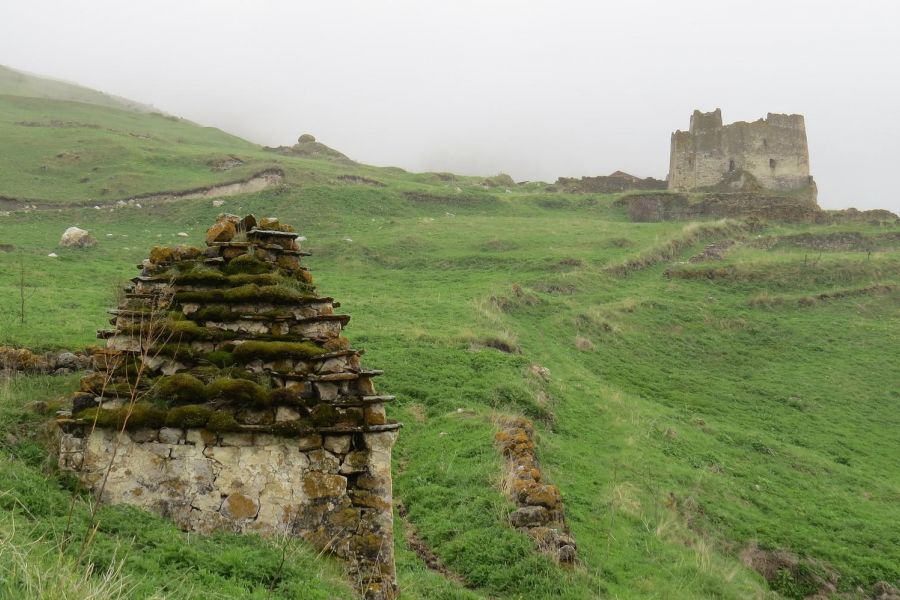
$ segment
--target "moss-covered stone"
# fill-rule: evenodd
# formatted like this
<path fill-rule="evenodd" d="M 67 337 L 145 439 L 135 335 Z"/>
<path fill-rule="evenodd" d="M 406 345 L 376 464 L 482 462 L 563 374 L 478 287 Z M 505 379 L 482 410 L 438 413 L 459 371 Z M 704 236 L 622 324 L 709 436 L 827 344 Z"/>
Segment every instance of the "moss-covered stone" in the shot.
<path fill-rule="evenodd" d="M 157 428 L 163 426 L 165 422 L 166 412 L 150 403 L 140 402 L 131 405 L 127 405 L 117 409 L 110 409 L 95 408 L 82 411 L 75 417 L 92 423 L 95 419 L 98 427 L 114 427 L 120 430 L 124 425 L 126 429 L 149 428 Z"/>
<path fill-rule="evenodd" d="M 236 360 L 246 363 L 258 358 L 264 361 L 273 361 L 290 358 L 304 359 L 314 357 L 327 352 L 328 351 L 310 342 L 286 342 L 264 341 L 248 341 L 236 346 L 233 353 Z"/>
<path fill-rule="evenodd" d="M 271 268 L 268 264 L 254 256 L 249 254 L 243 254 L 231 260 L 224 268 L 225 273 L 230 274 L 261 274 L 269 272 Z"/>
<path fill-rule="evenodd" d="M 196 377 L 185 373 L 180 373 L 169 376 L 164 376 L 157 379 L 154 388 L 155 396 L 168 404 L 185 404 L 201 402 L 205 400 L 207 396 L 206 387 L 202 381 Z"/>
<path fill-rule="evenodd" d="M 153 263 L 158 264 L 170 262 L 172 261 L 174 254 L 174 248 L 163 246 L 154 246 L 149 253 L 149 260 Z"/>
<path fill-rule="evenodd" d="M 350 349 L 350 341 L 345 337 L 341 336 L 327 340 L 323 345 L 326 350 L 331 351 L 342 351 Z"/>
<path fill-rule="evenodd" d="M 294 288 L 283 284 L 273 285 L 264 285 L 249 284 L 223 290 L 191 291 L 180 291 L 175 294 L 175 301 L 181 303 L 256 303 L 289 304 L 312 300 L 316 297 L 312 289 Z"/>
<path fill-rule="evenodd" d="M 231 366 L 236 362 L 232 353 L 224 350 L 217 350 L 202 355 L 200 358 L 202 361 L 207 362 L 218 367 L 223 368 Z"/>
<path fill-rule="evenodd" d="M 168 411 L 165 418 L 165 425 L 169 427 L 192 428 L 204 427 L 213 411 L 204 405 L 196 404 L 175 407 Z"/>
<path fill-rule="evenodd" d="M 264 407 L 270 404 L 269 394 L 267 390 L 255 382 L 244 379 L 222 378 L 214 381 L 206 387 L 209 400 L 222 400 L 239 405 L 258 407 Z"/>
<path fill-rule="evenodd" d="M 319 403 L 311 409 L 310 414 L 311 422 L 318 427 L 327 427 L 334 426 L 338 421 L 338 414 L 336 410 L 332 405 L 325 403 Z"/>
<path fill-rule="evenodd" d="M 239 430 L 240 426 L 232 413 L 225 411 L 213 411 L 209 417 L 206 424 L 206 428 L 211 431 L 219 433 L 231 432 Z"/>
<path fill-rule="evenodd" d="M 293 388 L 277 388 L 270 391 L 270 400 L 273 405 L 280 406 L 287 406 L 296 407 L 304 405 L 304 401 L 300 398 L 300 394 Z"/>

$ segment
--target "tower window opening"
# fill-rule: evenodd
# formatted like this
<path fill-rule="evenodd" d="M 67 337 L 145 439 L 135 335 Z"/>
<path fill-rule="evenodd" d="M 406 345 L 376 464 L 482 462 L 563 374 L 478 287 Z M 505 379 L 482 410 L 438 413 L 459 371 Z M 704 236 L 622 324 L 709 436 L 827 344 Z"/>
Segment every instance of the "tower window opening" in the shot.
<path fill-rule="evenodd" d="M 776 168 L 776 164 L 777 164 L 775 159 L 770 158 L 769 160 L 769 164 L 770 168 L 774 170 Z"/>
<path fill-rule="evenodd" d="M 729 169 L 728 167 L 729 172 L 731 172 L 735 171 L 735 162 L 732 158 L 729 162 Z"/>

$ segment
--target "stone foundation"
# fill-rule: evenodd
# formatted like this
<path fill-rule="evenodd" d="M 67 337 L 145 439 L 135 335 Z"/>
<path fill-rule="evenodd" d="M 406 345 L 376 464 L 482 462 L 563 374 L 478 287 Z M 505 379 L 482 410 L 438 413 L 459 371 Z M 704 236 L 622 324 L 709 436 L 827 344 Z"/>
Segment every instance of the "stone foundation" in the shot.
<path fill-rule="evenodd" d="M 392 511 L 391 450 L 397 435 L 396 430 L 319 434 L 291 437 L 245 432 L 216 434 L 204 429 L 139 429 L 122 432 L 97 427 L 91 434 L 89 425 L 69 425 L 62 434 L 59 467 L 75 472 L 85 486 L 95 491 L 103 502 L 138 506 L 170 518 L 185 530 L 207 533 L 215 530 L 298 535 L 318 549 L 330 552 L 349 561 L 353 579 L 365 578 L 367 598 L 393 597 L 394 576 Z M 103 480 L 108 467 L 109 473 L 104 487 Z"/>

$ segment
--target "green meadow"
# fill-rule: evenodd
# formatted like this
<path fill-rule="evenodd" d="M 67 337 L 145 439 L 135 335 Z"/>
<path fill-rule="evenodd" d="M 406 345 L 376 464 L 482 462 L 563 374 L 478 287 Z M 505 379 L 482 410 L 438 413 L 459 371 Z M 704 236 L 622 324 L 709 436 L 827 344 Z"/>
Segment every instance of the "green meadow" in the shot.
<path fill-rule="evenodd" d="M 115 292 L 154 245 L 203 244 L 205 230 L 220 212 L 278 217 L 300 231 L 320 293 L 337 298 L 352 319 L 345 332 L 371 367 L 385 369 L 379 388 L 398 397 L 389 414 L 404 423 L 394 455 L 394 494 L 406 511 L 395 523 L 399 581 L 404 598 L 804 598 L 829 580 L 842 598 L 867 598 L 877 581 L 900 582 L 900 229 L 896 226 L 630 222 L 614 196 L 556 194 L 539 185 L 487 188 L 478 180 L 273 155 L 228 134 L 156 115 L 48 100 L 2 96 L 0 102 L 1 165 L 0 195 L 47 200 L 59 208 L 0 215 L 0 242 L 15 247 L 0 254 L 0 344 L 45 350 L 96 345 L 95 331 L 106 327 Z M 77 598 L 352 598 L 338 565 L 297 542 L 225 535 L 205 538 L 179 532 L 163 519 L 112 506 L 99 509 L 97 533 L 87 542 L 91 500 L 60 475 L 47 457 L 47 415 L 34 410 L 34 401 L 59 399 L 75 389 L 77 377 L 15 376 L 0 385 L 0 505 L 0 564 L 0 597 L 43 598 L 36 590 L 68 585 Z M 505 463 L 494 445 L 495 420 L 504 415 L 526 415 L 538 425 L 538 450 L 547 479 L 560 487 L 580 557 L 576 567 L 562 567 L 535 551 L 531 539 L 507 525 L 512 505 L 499 490 Z M 284 170 L 283 184 L 254 194 L 230 197 L 218 208 L 209 199 L 120 208 L 72 206 L 90 199 L 190 188 L 235 179 L 271 166 Z M 403 536 L 410 523 L 455 578 L 428 569 Z M 811 249 L 798 234 L 823 237 L 850 232 L 866 241 L 857 248 Z M 92 232 L 99 244 L 80 250 L 57 247 L 61 233 L 73 224 Z M 797 555 L 797 568 L 779 568 L 768 581 L 751 567 L 781 551 Z M 709 242 L 736 240 L 723 260 L 689 263 Z M 229 154 L 242 157 L 244 165 L 226 173 L 210 171 L 208 162 Z M 16 125 L 54 119 L 98 126 L 58 128 Z M 549 381 L 533 375 L 531 365 L 549 368 Z M 80 159 L 62 164 L 59 153 L 76 153 Z M 665 252 L 680 240 L 675 257 Z"/>

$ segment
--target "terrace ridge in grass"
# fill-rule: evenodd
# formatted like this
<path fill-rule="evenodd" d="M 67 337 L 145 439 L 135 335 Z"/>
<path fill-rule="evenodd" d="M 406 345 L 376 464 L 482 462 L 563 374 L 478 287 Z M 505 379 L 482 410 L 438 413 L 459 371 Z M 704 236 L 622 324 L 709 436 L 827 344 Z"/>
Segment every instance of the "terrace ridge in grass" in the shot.
<path fill-rule="evenodd" d="M 141 275 L 133 279 L 113 317 L 114 329 L 97 333 L 107 340 L 107 350 L 98 352 L 94 371 L 83 378 L 71 411 L 56 422 L 61 426 L 60 464 L 105 501 L 136 505 L 168 515 L 183 529 L 204 532 L 219 529 L 300 536 L 346 560 L 363 597 L 374 600 L 396 598 L 390 459 L 399 424 L 387 420 L 384 404 L 394 397 L 376 395 L 371 379 L 381 372 L 360 367 L 360 354 L 340 335 L 349 317 L 334 314 L 333 299 L 317 295 L 292 228 L 276 220 L 222 214 L 208 232 L 206 249 L 156 247 L 141 265 Z"/>

